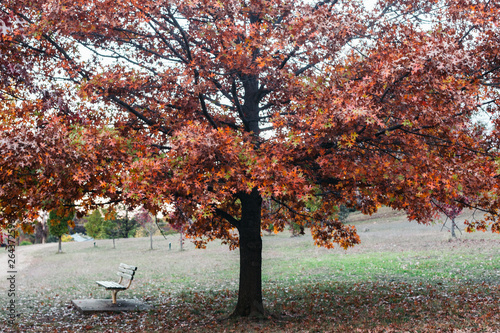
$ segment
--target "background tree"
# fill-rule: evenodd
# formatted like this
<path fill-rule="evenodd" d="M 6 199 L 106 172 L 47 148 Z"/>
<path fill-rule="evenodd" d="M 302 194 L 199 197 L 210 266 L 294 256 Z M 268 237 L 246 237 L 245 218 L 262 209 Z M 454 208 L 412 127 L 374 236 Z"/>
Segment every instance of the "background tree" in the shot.
<path fill-rule="evenodd" d="M 92 213 L 87 219 L 87 221 L 84 225 L 88 235 L 89 235 L 95 239 L 104 239 L 109 238 L 112 234 L 112 230 L 116 228 L 116 224 L 111 220 L 105 218 L 97 208 Z"/>
<path fill-rule="evenodd" d="M 113 221 L 116 225 L 117 231 L 117 237 L 123 238 L 134 237 L 137 228 L 139 225 L 134 217 L 130 218 L 128 209 L 125 208 L 121 210 L 117 210 Z"/>
<path fill-rule="evenodd" d="M 102 224 L 104 220 L 98 210 L 94 210 L 89 216 L 87 219 L 87 221 L 84 225 L 87 233 L 89 235 L 95 239 L 99 238 L 100 235 L 102 235 Z"/>
<path fill-rule="evenodd" d="M 112 238 L 113 242 L 113 248 L 115 248 L 115 239 L 121 237 L 128 238 L 130 235 L 135 233 L 135 230 L 138 225 L 135 219 L 129 219 L 128 210 L 123 211 L 119 211 L 115 209 L 107 213 L 104 223 L 104 227 L 106 231 L 107 236 Z M 123 218 L 119 218 L 119 215 L 123 215 Z"/>
<path fill-rule="evenodd" d="M 119 234 L 119 227 L 116 219 L 110 219 L 105 221 L 107 227 L 106 228 L 106 233 L 108 237 L 106 238 L 111 238 L 113 243 L 113 249 L 117 248 L 116 247 L 115 240 L 118 236 Z"/>
<path fill-rule="evenodd" d="M 47 240 L 47 236 L 48 230 L 47 222 L 49 217 L 49 213 L 47 212 L 41 212 L 39 217 L 36 222 L 35 227 L 35 243 L 39 244 L 40 243 L 44 244 Z"/>
<path fill-rule="evenodd" d="M 446 217 L 446 219 L 441 229 L 442 230 L 446 225 L 447 220 L 450 219 L 451 226 L 449 229 L 453 238 L 457 238 L 456 235 L 455 229 L 457 229 L 461 232 L 460 228 L 456 224 L 455 219 L 461 214 L 463 209 L 459 205 L 455 204 L 445 204 L 437 202 L 433 202 Z M 470 201 L 466 197 L 462 197 L 458 199 L 463 202 L 467 203 Z"/>
<path fill-rule="evenodd" d="M 134 215 L 134 218 L 139 224 L 146 232 L 150 239 L 150 250 L 153 250 L 153 236 L 158 229 L 157 225 L 155 221 L 151 215 L 144 207 L 140 207 L 138 212 Z"/>
<path fill-rule="evenodd" d="M 74 212 L 69 212 L 61 209 L 59 210 L 54 210 L 50 211 L 49 216 L 48 223 L 49 229 L 49 233 L 57 237 L 58 239 L 58 253 L 62 253 L 62 249 L 61 245 L 62 241 L 62 235 L 69 233 L 69 228 L 73 226 Z"/>
<path fill-rule="evenodd" d="M 383 204 L 406 212 L 409 219 L 428 224 L 438 211 L 432 200 L 483 209 L 487 213 L 482 221 L 469 221 L 469 229 L 499 231 L 498 127 L 499 50 L 498 1 L 397 1 L 379 0 L 371 11 L 359 1 L 228 0 L 172 1 L 43 1 L 7 0 L 0 5 L 3 13 L 25 22 L 3 45 L 15 61 L 20 55 L 35 65 L 19 77 L 38 78 L 16 87 L 27 103 L 3 103 L 14 116 L 3 121 L 0 200 L 2 224 L 18 219 L 25 228 L 38 209 L 53 209 L 62 197 L 68 202 L 82 201 L 83 209 L 93 209 L 103 198 L 132 207 L 142 206 L 154 215 L 161 211 L 200 247 L 215 238 L 240 251 L 240 288 L 234 316 L 263 315 L 261 285 L 262 250 L 261 229 L 283 230 L 290 220 L 309 227 L 317 245 L 331 247 L 336 243 L 345 248 L 360 242 L 355 228 L 330 217 L 335 208 L 343 204 L 370 215 Z M 473 121 L 480 112 L 491 118 L 492 129 L 487 130 Z M 263 200 L 275 202 L 280 208 L 269 212 Z M 306 208 L 319 197 L 321 204 L 312 212 Z M 476 199 L 468 203 L 455 200 L 461 195 Z M 79 53 L 84 48 L 93 55 Z"/>

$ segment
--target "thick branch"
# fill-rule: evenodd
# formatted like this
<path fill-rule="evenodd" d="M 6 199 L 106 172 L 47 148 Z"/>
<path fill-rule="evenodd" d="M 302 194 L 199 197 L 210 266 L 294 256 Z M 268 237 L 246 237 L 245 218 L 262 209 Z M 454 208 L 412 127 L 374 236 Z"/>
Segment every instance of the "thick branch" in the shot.
<path fill-rule="evenodd" d="M 237 228 L 238 228 L 241 226 L 241 222 L 235 218 L 231 215 L 224 211 L 218 208 L 216 208 L 215 211 L 216 215 L 223 218 L 227 221 L 232 225 Z"/>

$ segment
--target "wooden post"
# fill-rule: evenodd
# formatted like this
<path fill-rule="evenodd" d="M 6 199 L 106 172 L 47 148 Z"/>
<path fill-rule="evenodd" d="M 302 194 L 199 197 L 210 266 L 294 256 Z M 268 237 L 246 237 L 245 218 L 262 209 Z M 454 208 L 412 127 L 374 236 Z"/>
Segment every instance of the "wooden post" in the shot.
<path fill-rule="evenodd" d="M 112 304 L 116 304 L 117 303 L 116 298 L 117 300 L 117 296 L 118 290 L 112 290 Z"/>

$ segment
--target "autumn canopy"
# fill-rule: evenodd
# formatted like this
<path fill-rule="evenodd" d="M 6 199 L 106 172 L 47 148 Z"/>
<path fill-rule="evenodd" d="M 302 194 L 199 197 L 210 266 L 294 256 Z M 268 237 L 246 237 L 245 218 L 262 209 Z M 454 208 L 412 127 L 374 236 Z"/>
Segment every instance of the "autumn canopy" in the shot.
<path fill-rule="evenodd" d="M 280 232 L 290 220 L 309 227 L 317 245 L 348 247 L 360 242 L 354 227 L 340 223 L 335 214 L 341 204 L 370 214 L 383 204 L 406 212 L 409 219 L 428 224 L 439 210 L 437 203 L 480 209 L 486 213 L 483 220 L 470 221 L 469 228 L 499 232 L 499 129 L 500 47 L 500 1 L 424 0 L 381 1 L 367 9 L 360 1 L 234 0 L 153 1 L 149 0 L 4 0 L 0 6 L 0 226 L 15 222 L 27 230 L 40 210 L 90 210 L 101 202 L 123 203 L 131 207 L 143 206 L 152 213 L 160 212 L 203 247 L 204 242 L 218 238 L 240 250 L 241 262 L 239 300 L 234 314 L 242 316 L 262 314 L 261 273 L 261 229 L 271 227 Z"/>

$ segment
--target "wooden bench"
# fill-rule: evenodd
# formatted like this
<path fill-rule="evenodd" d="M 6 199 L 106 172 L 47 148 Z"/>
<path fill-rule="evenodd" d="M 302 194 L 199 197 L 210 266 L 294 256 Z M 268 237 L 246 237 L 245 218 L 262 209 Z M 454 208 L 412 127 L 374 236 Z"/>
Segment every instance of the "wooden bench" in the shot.
<path fill-rule="evenodd" d="M 121 263 L 120 263 L 117 274 L 120 278 L 119 282 L 109 281 L 96 281 L 97 284 L 103 287 L 107 290 L 111 290 L 112 294 L 112 303 L 116 305 L 116 296 L 119 291 L 125 290 L 129 288 L 134 277 L 137 267 Z M 128 279 L 128 283 L 124 284 Z"/>

